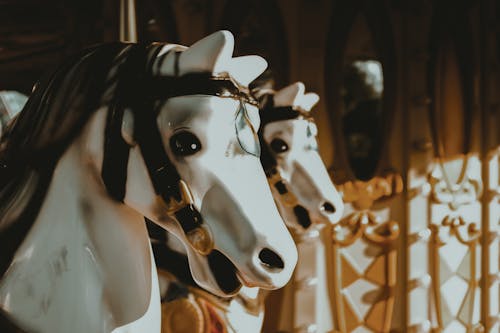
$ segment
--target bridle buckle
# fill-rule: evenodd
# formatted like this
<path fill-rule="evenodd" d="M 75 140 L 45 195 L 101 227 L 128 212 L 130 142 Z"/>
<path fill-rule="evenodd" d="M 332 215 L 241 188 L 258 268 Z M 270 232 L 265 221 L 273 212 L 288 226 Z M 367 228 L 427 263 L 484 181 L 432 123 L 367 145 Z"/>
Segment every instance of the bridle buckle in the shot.
<path fill-rule="evenodd" d="M 208 255 L 212 250 L 214 246 L 214 242 L 213 237 L 207 225 L 203 223 L 203 218 L 194 205 L 194 199 L 188 185 L 181 179 L 178 183 L 180 196 L 180 200 L 170 199 L 168 206 L 168 214 L 178 221 L 185 234 L 188 241 L 195 251 L 202 255 Z"/>
<path fill-rule="evenodd" d="M 186 184 L 182 179 L 178 181 L 178 185 L 180 196 L 180 200 L 176 200 L 175 198 L 171 197 L 169 201 L 167 206 L 168 208 L 167 213 L 172 216 L 177 212 L 189 206 L 194 204 L 194 199 L 192 194 L 187 184 Z"/>

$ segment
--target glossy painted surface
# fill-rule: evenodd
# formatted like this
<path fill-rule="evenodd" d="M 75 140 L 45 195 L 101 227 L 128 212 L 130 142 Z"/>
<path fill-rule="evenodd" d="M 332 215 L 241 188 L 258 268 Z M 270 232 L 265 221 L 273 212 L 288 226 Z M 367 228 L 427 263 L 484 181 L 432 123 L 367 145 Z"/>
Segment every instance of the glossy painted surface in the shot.
<path fill-rule="evenodd" d="M 312 119 L 301 118 L 277 121 L 266 124 L 264 128 L 264 138 L 267 145 L 271 146 L 274 139 L 283 140 L 287 147 L 286 151 L 276 155 L 278 166 L 290 189 L 298 199 L 297 204 L 306 208 L 314 223 L 306 233 L 297 220 L 292 207 L 283 202 L 281 196 L 277 191 L 273 191 L 273 195 L 287 226 L 295 230 L 298 235 L 305 233 L 319 235 L 318 229 L 324 225 L 337 222 L 343 212 L 343 203 L 328 175 L 325 166 L 318 154 L 316 136 L 316 127 Z M 331 322 L 328 299 L 326 274 L 324 270 L 324 249 L 318 238 L 312 238 L 308 241 L 306 236 L 301 243 L 309 246 L 315 258 L 312 264 L 314 268 L 313 272 L 308 269 L 311 263 L 300 261 L 301 254 L 308 258 L 311 253 L 299 253 L 299 263 L 293 280 L 303 279 L 304 274 L 311 273 L 306 277 L 318 283 L 312 295 L 306 295 L 301 300 L 301 308 L 311 310 L 313 319 L 318 321 L 319 332 L 325 327 L 331 327 Z M 221 312 L 228 332 L 261 332 L 263 322 L 265 293 L 255 288 L 243 287 Z M 309 112 L 319 99 L 316 94 L 304 94 L 304 87 L 302 83 L 295 83 L 277 92 L 274 96 L 275 107 L 285 106 L 300 110 L 305 113 Z M 294 301 L 279 308 L 274 308 L 269 311 L 270 320 L 278 320 L 283 317 L 294 316 L 295 309 L 288 309 Z M 295 298 L 302 296 L 295 283 L 285 286 L 285 293 L 290 293 Z M 176 238 L 169 238 L 168 246 L 177 251 L 184 252 Z M 326 202 L 334 206 L 335 212 L 324 211 L 323 206 Z M 167 285 L 172 281 L 163 275 L 161 283 Z M 208 325 L 211 318 L 203 318 L 201 325 Z M 278 112 L 272 109 L 268 112 Z"/>
<path fill-rule="evenodd" d="M 300 205 L 307 209 L 312 221 L 319 224 L 337 222 L 343 213 L 343 203 L 330 178 L 318 151 L 317 134 L 317 128 L 313 120 L 301 116 L 296 119 L 291 119 L 271 122 L 264 127 L 263 136 L 266 143 L 272 147 L 273 141 L 278 139 L 284 142 L 288 148 L 282 152 L 274 152 L 282 176 L 288 183 L 291 190 L 297 198 Z M 300 81 L 277 91 L 274 97 L 275 107 L 291 107 L 302 112 L 306 115 L 319 100 L 318 94 L 310 93 L 305 94 L 305 87 Z M 275 194 L 280 211 L 288 226 L 302 230 L 292 207 L 283 203 L 280 199 L 279 194 Z"/>
<path fill-rule="evenodd" d="M 28 331 L 45 332 L 160 332 L 160 306 L 156 269 L 143 217 L 147 217 L 167 230 L 177 235 L 185 245 L 194 278 L 209 291 L 222 296 L 226 295 L 214 275 L 221 274 L 207 263 L 207 258 L 192 250 L 178 224 L 167 213 L 167 206 L 155 193 L 139 146 L 134 143 L 134 118 L 126 115 L 122 129 L 122 137 L 130 146 L 126 176 L 126 190 L 123 203 L 110 199 L 100 177 L 105 136 L 105 126 L 108 109 L 104 106 L 93 114 L 82 130 L 57 162 L 42 205 L 29 232 L 15 254 L 14 259 L 0 282 L 0 304 L 14 322 Z M 157 119 L 165 150 L 183 179 L 188 183 L 195 202 L 214 238 L 214 247 L 234 264 L 237 278 L 247 285 L 273 289 L 283 286 L 290 278 L 297 259 L 296 249 L 276 209 L 258 158 L 245 152 L 239 145 L 234 122 L 241 103 L 231 98 L 198 95 L 172 98 L 162 108 Z M 259 57 L 232 58 L 233 38 L 229 32 L 222 31 L 213 34 L 189 48 L 172 46 L 182 53 L 179 58 L 179 73 L 208 72 L 214 75 L 229 73 L 240 85 L 245 85 L 265 69 L 265 61 Z M 197 135 L 203 149 L 188 157 L 174 156 L 169 146 L 171 137 L 180 127 Z M 283 261 L 283 269 L 270 269 L 259 260 L 259 251 L 269 248 Z M 169 53 L 158 67 L 157 75 L 172 75 L 174 70 L 173 55 Z M 15 208 L 24 206 L 22 192 Z M 257 111 L 248 105 L 248 118 Z M 11 208 L 3 218 L 15 216 Z"/>

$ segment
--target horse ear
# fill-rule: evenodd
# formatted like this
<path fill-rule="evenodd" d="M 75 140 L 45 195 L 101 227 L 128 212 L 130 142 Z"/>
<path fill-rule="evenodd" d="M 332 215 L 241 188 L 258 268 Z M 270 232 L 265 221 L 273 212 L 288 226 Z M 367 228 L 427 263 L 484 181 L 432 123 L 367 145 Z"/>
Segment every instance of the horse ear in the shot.
<path fill-rule="evenodd" d="M 181 53 L 179 60 L 179 75 L 195 72 L 209 72 L 215 74 L 222 72 L 227 64 L 231 61 L 232 55 L 234 48 L 234 38 L 231 32 L 223 30 L 214 33 L 202 39 L 191 46 Z"/>
<path fill-rule="evenodd" d="M 165 45 L 156 58 L 154 68 L 156 69 L 155 73 L 168 76 L 177 75 L 183 75 L 189 73 L 209 73 L 216 75 L 223 73 L 228 73 L 241 85 L 246 86 L 261 74 L 267 67 L 267 62 L 260 56 L 255 56 L 232 57 L 234 49 L 234 38 L 231 32 L 222 30 L 210 35 L 193 44 L 191 47 L 187 48 L 183 46 L 172 44 Z M 178 70 L 176 73 L 175 52 L 168 52 L 173 51 L 180 52 L 178 55 Z"/>
<path fill-rule="evenodd" d="M 315 93 L 308 93 L 304 95 L 303 95 L 299 102 L 298 107 L 302 109 L 304 111 L 308 112 L 316 105 L 319 100 L 319 96 Z"/>
<path fill-rule="evenodd" d="M 305 87 L 302 82 L 296 82 L 276 92 L 274 96 L 274 105 L 278 107 L 283 106 L 295 106 L 304 93 Z"/>
<path fill-rule="evenodd" d="M 122 120 L 121 133 L 124 140 L 128 145 L 133 146 L 137 143 L 135 142 L 134 137 L 134 117 L 132 111 L 129 109 L 125 109 L 124 112 Z"/>
<path fill-rule="evenodd" d="M 224 67 L 238 83 L 244 86 L 247 86 L 260 75 L 264 72 L 267 67 L 267 61 L 263 58 L 259 56 L 255 55 L 245 56 L 237 57 L 230 59 L 229 63 Z"/>

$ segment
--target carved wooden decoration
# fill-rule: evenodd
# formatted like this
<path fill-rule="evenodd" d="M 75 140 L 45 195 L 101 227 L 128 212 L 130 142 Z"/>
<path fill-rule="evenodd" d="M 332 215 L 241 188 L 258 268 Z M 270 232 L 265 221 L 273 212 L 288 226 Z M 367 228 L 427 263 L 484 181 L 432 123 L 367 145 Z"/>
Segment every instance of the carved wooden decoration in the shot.
<path fill-rule="evenodd" d="M 430 321 L 432 329 L 448 332 L 476 332 L 485 331 L 481 320 L 481 291 L 479 285 L 481 277 L 480 243 L 481 239 L 481 208 L 480 199 L 482 192 L 481 166 L 476 154 L 469 153 L 471 148 L 473 93 L 471 65 L 475 62 L 466 45 L 472 45 L 464 14 L 456 10 L 445 14 L 446 7 L 437 5 L 435 10 L 430 32 L 431 56 L 429 70 L 429 93 L 431 97 L 430 112 L 430 121 L 436 158 L 428 179 L 430 190 L 429 200 L 431 237 L 429 247 L 429 271 L 431 279 L 431 304 Z"/>
<path fill-rule="evenodd" d="M 331 229 L 330 259 L 328 263 L 331 283 L 330 289 L 335 332 L 390 332 L 393 328 L 399 273 L 398 263 L 400 235 L 399 222 L 393 219 L 391 205 L 403 190 L 403 178 L 395 171 L 391 161 L 388 142 L 394 116 L 397 90 L 394 46 L 387 12 L 382 5 L 364 1 L 355 1 L 348 4 L 339 3 L 334 7 L 326 58 L 326 81 L 331 124 L 334 129 L 335 152 L 332 175 L 338 189 L 342 193 L 346 208 L 343 220 Z"/>
<path fill-rule="evenodd" d="M 467 176 L 458 184 L 449 185 L 445 178 L 445 168 L 438 164 L 430 177 L 431 191 L 431 217 L 430 266 L 431 286 L 433 306 L 432 326 L 440 330 L 458 331 L 465 328 L 467 332 L 479 332 L 484 328 L 480 322 L 480 295 L 479 280 L 481 276 L 480 269 L 480 241 L 481 233 L 479 220 L 481 220 L 479 199 L 482 193 L 481 179 L 477 177 L 478 161 L 472 158 L 465 172 Z"/>

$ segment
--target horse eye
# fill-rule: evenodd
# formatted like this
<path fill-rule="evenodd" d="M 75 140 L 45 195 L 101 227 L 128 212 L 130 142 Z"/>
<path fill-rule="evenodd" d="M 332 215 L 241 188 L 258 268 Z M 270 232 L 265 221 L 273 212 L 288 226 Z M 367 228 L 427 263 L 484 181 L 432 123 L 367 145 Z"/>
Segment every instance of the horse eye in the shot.
<path fill-rule="evenodd" d="M 283 140 L 278 138 L 276 138 L 272 140 L 270 144 L 272 150 L 276 153 L 283 153 L 289 150 L 288 144 Z"/>
<path fill-rule="evenodd" d="M 174 134 L 170 139 L 170 146 L 173 153 L 178 156 L 189 156 L 194 154 L 201 150 L 201 143 L 197 137 L 191 132 L 184 131 Z"/>

